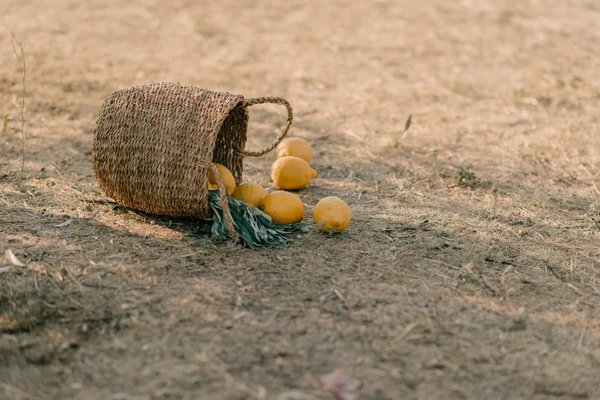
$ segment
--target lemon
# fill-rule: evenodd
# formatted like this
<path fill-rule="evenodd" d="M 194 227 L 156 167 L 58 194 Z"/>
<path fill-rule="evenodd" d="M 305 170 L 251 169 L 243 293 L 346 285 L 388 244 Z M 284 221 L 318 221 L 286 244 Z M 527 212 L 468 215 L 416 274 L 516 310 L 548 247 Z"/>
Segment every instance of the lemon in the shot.
<path fill-rule="evenodd" d="M 226 190 L 227 195 L 231 196 L 236 188 L 235 180 L 231 171 L 221 164 L 217 163 L 215 165 L 218 170 Z M 218 190 L 217 180 L 211 168 L 208 176 L 209 190 Z"/>
<path fill-rule="evenodd" d="M 313 218 L 315 223 L 319 226 L 321 230 L 326 232 L 335 231 L 340 232 L 344 230 L 349 226 L 351 219 L 351 211 L 347 203 L 335 196 L 330 196 L 321 199 L 315 206 L 313 210 Z"/>
<path fill-rule="evenodd" d="M 311 168 L 309 164 L 304 159 L 293 156 L 285 156 L 277 159 L 273 164 L 271 170 L 271 177 L 276 186 L 281 189 L 288 190 L 295 190 L 305 188 L 317 175 L 317 171 Z"/>
<path fill-rule="evenodd" d="M 307 162 L 310 162 L 312 158 L 312 151 L 311 146 L 309 142 L 301 138 L 293 137 L 284 139 L 277 147 L 276 152 L 276 157 L 279 158 L 286 156 L 293 156 L 298 157 L 303 159 Z"/>
<path fill-rule="evenodd" d="M 273 222 L 284 225 L 299 222 L 303 219 L 303 203 L 299 196 L 293 193 L 277 190 L 268 194 L 263 200 L 263 211 L 270 216 Z"/>
<path fill-rule="evenodd" d="M 261 185 L 255 184 L 243 183 L 234 190 L 232 197 L 242 201 L 249 205 L 256 207 L 261 207 L 264 197 L 268 195 L 266 191 Z"/>

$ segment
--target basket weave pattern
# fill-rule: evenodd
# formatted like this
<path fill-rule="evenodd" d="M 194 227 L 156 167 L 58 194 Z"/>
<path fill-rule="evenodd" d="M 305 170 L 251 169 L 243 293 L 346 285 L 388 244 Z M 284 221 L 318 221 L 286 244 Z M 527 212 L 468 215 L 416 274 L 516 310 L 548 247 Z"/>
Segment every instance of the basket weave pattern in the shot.
<path fill-rule="evenodd" d="M 102 190 L 121 205 L 152 214 L 210 219 L 211 213 L 208 203 L 208 169 L 217 172 L 214 163 L 221 163 L 233 173 L 237 186 L 242 182 L 243 156 L 260 156 L 274 149 L 287 133 L 292 121 L 292 111 L 288 101 L 274 97 L 246 99 L 242 96 L 164 82 L 136 86 L 114 92 L 103 102 L 94 132 L 92 159 L 95 175 Z M 248 105 L 271 103 L 283 105 L 287 108 L 288 118 L 281 132 L 272 144 L 266 148 L 256 152 L 244 150 L 247 141 Z M 222 202 L 227 203 L 222 182 L 217 175 Z M 223 204 L 224 209 L 232 227 L 227 204 Z"/>
<path fill-rule="evenodd" d="M 93 163 L 97 179 L 104 192 L 122 205 L 153 214 L 207 218 L 211 216 L 207 204 L 208 164 L 214 162 L 221 163 L 231 170 L 238 184 L 242 178 L 242 157 L 232 149 L 245 147 L 246 136 L 247 110 L 243 107 L 235 107 L 243 101 L 243 97 L 166 83 L 159 83 L 133 87 L 115 92 L 106 99 L 100 112 L 94 134 Z"/>

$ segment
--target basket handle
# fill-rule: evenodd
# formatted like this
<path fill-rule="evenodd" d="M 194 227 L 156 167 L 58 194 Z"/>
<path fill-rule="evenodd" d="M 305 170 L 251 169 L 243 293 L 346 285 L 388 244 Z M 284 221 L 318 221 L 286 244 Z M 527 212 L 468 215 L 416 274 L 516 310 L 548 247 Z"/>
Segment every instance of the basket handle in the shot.
<path fill-rule="evenodd" d="M 219 190 L 220 198 L 226 225 L 233 241 L 236 242 L 238 238 L 229 207 L 227 197 L 226 189 L 221 177 L 220 173 L 215 164 L 203 161 L 198 162 L 201 167 L 210 168 L 215 176 Z"/>
<path fill-rule="evenodd" d="M 287 100 L 279 97 L 260 97 L 245 99 L 243 103 L 247 106 L 250 106 L 258 104 L 272 103 L 282 105 L 286 107 L 288 115 L 287 120 L 278 136 L 270 145 L 263 149 L 258 151 L 254 151 L 244 150 L 238 151 L 238 154 L 245 156 L 249 156 L 256 157 L 261 156 L 273 150 L 282 140 L 286 135 L 292 123 L 293 117 L 292 109 Z"/>

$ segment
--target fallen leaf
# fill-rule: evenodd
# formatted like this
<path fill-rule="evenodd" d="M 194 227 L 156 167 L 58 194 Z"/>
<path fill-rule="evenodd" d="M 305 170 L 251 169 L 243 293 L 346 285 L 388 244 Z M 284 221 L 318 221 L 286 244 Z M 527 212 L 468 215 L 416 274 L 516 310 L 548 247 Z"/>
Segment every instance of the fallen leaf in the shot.
<path fill-rule="evenodd" d="M 71 217 L 69 217 L 69 219 L 62 223 L 53 226 L 57 227 L 61 227 L 60 228 L 69 226 L 73 221 L 73 218 Z"/>
<path fill-rule="evenodd" d="M 321 376 L 320 381 L 323 387 L 336 395 L 339 400 L 358 400 L 360 395 L 359 391 L 362 386 L 361 382 L 348 376 L 344 369 L 340 368 L 331 373 Z"/>
<path fill-rule="evenodd" d="M 12 265 L 20 267 L 26 267 L 26 264 L 22 263 L 14 254 L 11 249 L 7 249 L 5 252 L 5 255 L 8 260 Z"/>

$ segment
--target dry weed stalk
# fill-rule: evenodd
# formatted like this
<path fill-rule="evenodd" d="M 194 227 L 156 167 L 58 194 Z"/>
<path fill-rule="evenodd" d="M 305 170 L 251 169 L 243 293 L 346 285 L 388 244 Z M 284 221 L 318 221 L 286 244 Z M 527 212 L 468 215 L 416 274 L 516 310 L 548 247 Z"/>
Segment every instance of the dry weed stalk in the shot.
<path fill-rule="evenodd" d="M 21 180 L 23 177 L 24 170 L 25 150 L 25 144 L 24 121 L 25 95 L 26 91 L 25 87 L 26 77 L 26 71 L 25 56 L 23 47 L 22 43 L 17 40 L 15 35 L 11 32 L 12 38 L 12 42 L 13 50 L 19 64 L 20 71 L 22 76 L 22 92 L 21 115 L 21 135 L 22 143 L 21 156 L 22 160 L 21 167 Z"/>

